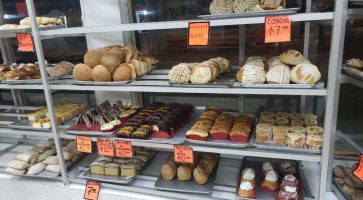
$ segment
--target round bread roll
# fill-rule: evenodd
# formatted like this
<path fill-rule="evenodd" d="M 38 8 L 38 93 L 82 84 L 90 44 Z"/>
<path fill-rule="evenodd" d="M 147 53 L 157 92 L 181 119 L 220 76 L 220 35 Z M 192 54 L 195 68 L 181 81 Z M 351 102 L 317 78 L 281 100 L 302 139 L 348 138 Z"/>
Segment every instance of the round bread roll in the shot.
<path fill-rule="evenodd" d="M 135 47 L 131 45 L 124 47 L 132 52 L 131 60 L 132 59 L 137 59 L 138 55 L 138 49 Z"/>
<path fill-rule="evenodd" d="M 259 4 L 259 0 L 234 0 L 233 5 L 233 9 L 234 13 L 240 13 L 253 11 L 257 4 Z"/>
<path fill-rule="evenodd" d="M 334 180 L 339 184 L 344 184 L 345 182 L 344 183 L 344 178 L 334 177 Z"/>
<path fill-rule="evenodd" d="M 277 65 L 277 64 L 271 69 L 270 69 L 266 75 L 267 82 L 270 84 L 289 84 L 290 82 L 291 71 L 289 67 L 287 65 L 281 64 Z"/>
<path fill-rule="evenodd" d="M 344 178 L 344 180 L 345 184 L 349 186 L 350 187 L 357 189 L 362 189 L 363 187 L 363 182 L 361 181 L 353 175 L 351 174 L 350 174 Z"/>
<path fill-rule="evenodd" d="M 132 70 L 130 66 L 128 64 L 124 63 L 119 65 L 118 65 L 114 71 L 112 75 L 114 81 L 127 81 L 131 79 L 132 77 Z"/>
<path fill-rule="evenodd" d="M 192 171 L 191 169 L 188 165 L 182 164 L 177 168 L 177 176 L 179 180 L 183 181 L 187 181 L 191 180 L 191 176 L 193 175 L 191 175 Z"/>
<path fill-rule="evenodd" d="M 316 66 L 311 64 L 299 64 L 292 69 L 291 74 L 291 81 L 298 84 L 313 84 L 319 81 L 321 77 L 321 73 L 320 72 Z"/>
<path fill-rule="evenodd" d="M 233 0 L 213 0 L 210 5 L 209 10 L 212 15 L 218 14 L 233 13 Z"/>
<path fill-rule="evenodd" d="M 101 64 L 102 52 L 98 50 L 90 50 L 89 52 L 88 50 L 84 56 L 84 64 L 88 65 L 89 67 L 93 68 L 98 65 Z"/>
<path fill-rule="evenodd" d="M 177 170 L 176 172 L 176 168 L 168 164 L 164 164 L 161 169 L 161 175 L 164 180 L 171 180 L 175 177 Z"/>
<path fill-rule="evenodd" d="M 125 63 L 126 59 L 126 50 L 122 48 L 118 48 L 116 47 L 112 49 L 111 48 L 110 52 L 117 54 L 119 58 L 121 63 Z"/>
<path fill-rule="evenodd" d="M 344 192 L 350 196 L 351 196 L 357 193 L 362 193 L 357 191 L 360 191 L 356 189 L 351 187 L 346 184 L 344 184 L 342 188 Z"/>
<path fill-rule="evenodd" d="M 138 76 L 142 75 L 141 66 L 140 61 L 136 60 L 137 59 L 133 59 L 131 60 L 130 61 L 130 65 L 131 63 L 134 67 L 136 72 L 136 76 Z"/>
<path fill-rule="evenodd" d="M 346 171 L 343 166 L 339 165 L 335 166 L 333 169 L 333 173 L 335 177 L 344 178 L 347 176 Z"/>
<path fill-rule="evenodd" d="M 276 56 L 271 58 L 267 61 L 268 67 L 269 65 L 269 70 L 275 66 L 275 65 L 279 64 L 283 64 L 280 59 L 279 56 Z"/>
<path fill-rule="evenodd" d="M 100 65 L 97 65 L 92 71 L 92 76 L 94 81 L 111 81 L 112 75 L 111 77 L 111 72 L 107 70 L 104 66 Z"/>
<path fill-rule="evenodd" d="M 206 84 L 210 82 L 213 78 L 213 73 L 210 67 L 208 66 L 202 65 L 198 65 L 194 67 L 193 67 L 191 71 L 190 81 L 194 84 Z"/>
<path fill-rule="evenodd" d="M 203 168 L 202 167 L 198 167 L 194 169 L 193 174 L 193 178 L 196 183 L 200 185 L 202 185 L 208 182 L 208 175 L 207 171 Z"/>
<path fill-rule="evenodd" d="M 286 51 L 279 56 L 279 57 L 281 61 L 282 62 L 289 65 L 296 65 L 300 64 L 304 62 L 305 58 L 301 53 L 295 50 L 289 49 L 291 50 Z"/>
<path fill-rule="evenodd" d="M 191 70 L 190 69 L 189 64 L 185 63 L 180 63 L 179 65 L 173 66 L 169 73 L 169 81 L 172 83 L 188 83 L 190 79 L 191 74 Z"/>
<path fill-rule="evenodd" d="M 117 66 L 121 63 L 121 61 L 117 54 L 116 54 L 112 52 L 108 52 L 104 54 L 101 59 L 101 64 L 112 73 Z"/>
<path fill-rule="evenodd" d="M 265 82 L 266 78 L 265 72 L 258 66 L 253 65 L 249 65 L 247 64 L 240 69 L 236 76 L 237 80 L 241 83 L 248 84 L 254 84 L 258 83 L 261 84 Z"/>
<path fill-rule="evenodd" d="M 82 81 L 91 81 L 93 80 L 92 75 L 92 68 L 85 64 L 80 64 L 82 63 L 75 65 L 73 71 L 73 75 L 75 80 Z"/>

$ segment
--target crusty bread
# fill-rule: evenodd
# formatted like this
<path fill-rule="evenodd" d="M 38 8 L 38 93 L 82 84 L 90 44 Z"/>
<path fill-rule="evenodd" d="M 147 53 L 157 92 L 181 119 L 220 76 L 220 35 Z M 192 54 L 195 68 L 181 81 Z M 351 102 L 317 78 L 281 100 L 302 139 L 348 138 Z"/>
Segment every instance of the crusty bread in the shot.
<path fill-rule="evenodd" d="M 248 65 L 243 66 L 237 74 L 236 76 L 237 80 L 241 83 L 252 84 L 260 83 L 261 84 L 265 82 L 266 78 L 266 76 L 265 71 L 261 70 L 260 66 L 252 65 L 246 64 Z"/>
<path fill-rule="evenodd" d="M 131 45 L 124 47 L 132 52 L 132 56 L 131 59 L 137 59 L 138 57 L 138 49 L 135 47 Z"/>
<path fill-rule="evenodd" d="M 112 78 L 111 73 L 111 72 L 106 69 L 103 65 L 97 65 L 92 71 L 92 76 L 94 81 L 111 81 Z"/>
<path fill-rule="evenodd" d="M 319 81 L 321 77 L 321 73 L 320 72 L 316 66 L 311 64 L 299 64 L 292 69 L 291 74 L 291 81 L 295 83 L 302 84 L 313 84 Z"/>
<path fill-rule="evenodd" d="M 117 66 L 121 63 L 121 61 L 119 57 L 116 53 L 110 52 L 108 52 L 104 54 L 101 59 L 101 64 L 108 70 L 112 73 Z"/>
<path fill-rule="evenodd" d="M 88 50 L 84 56 L 84 64 L 88 65 L 89 67 L 93 68 L 98 65 L 101 64 L 101 60 L 103 53 L 102 51 L 96 50 L 90 50 L 89 52 Z"/>
<path fill-rule="evenodd" d="M 85 64 L 76 64 L 73 70 L 73 75 L 75 80 L 82 81 L 91 81 L 93 80 L 92 75 L 92 68 Z"/>
<path fill-rule="evenodd" d="M 202 65 L 198 65 L 194 67 L 193 67 L 191 71 L 190 81 L 195 84 L 206 84 L 210 82 L 211 79 L 212 81 L 213 76 L 211 68 L 208 66 Z"/>
<path fill-rule="evenodd" d="M 121 63 L 125 63 L 126 61 L 126 55 L 127 51 L 125 49 L 121 48 L 118 48 L 116 47 L 112 49 L 111 48 L 110 52 L 117 54 L 119 58 Z"/>
<path fill-rule="evenodd" d="M 279 56 L 279 57 L 281 61 L 282 62 L 289 65 L 297 65 L 304 62 L 305 58 L 301 53 L 295 50 L 289 49 L 291 50 L 286 51 Z"/>
<path fill-rule="evenodd" d="M 268 72 L 266 75 L 267 82 L 271 84 L 289 84 L 290 82 L 291 71 L 289 67 L 288 66 L 283 64 L 278 64 L 280 65 L 274 65 L 274 67 L 268 71 Z"/>
<path fill-rule="evenodd" d="M 113 80 L 116 81 L 127 81 L 131 79 L 132 77 L 132 70 L 130 66 L 128 64 L 124 63 L 117 66 L 113 73 Z"/>

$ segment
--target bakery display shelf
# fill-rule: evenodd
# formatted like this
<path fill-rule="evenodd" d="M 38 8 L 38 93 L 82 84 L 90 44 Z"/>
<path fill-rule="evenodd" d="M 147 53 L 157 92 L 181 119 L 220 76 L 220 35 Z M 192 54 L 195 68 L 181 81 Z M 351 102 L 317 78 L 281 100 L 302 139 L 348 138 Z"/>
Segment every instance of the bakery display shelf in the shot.
<path fill-rule="evenodd" d="M 16 135 L 20 135 L 35 136 L 41 136 L 52 137 L 51 132 L 42 131 L 22 130 L 17 130 L 10 128 L 0 128 L 0 134 Z"/>
<path fill-rule="evenodd" d="M 356 79 L 360 81 L 363 81 L 363 76 L 360 75 L 349 70 L 343 67 L 345 66 L 343 64 L 342 72 L 347 75 Z"/>
<path fill-rule="evenodd" d="M 31 28 L 18 28 L 14 29 L 4 29 L 0 30 L 0 38 L 3 38 L 16 37 L 16 34 L 19 33 L 31 33 Z M 41 31 L 57 29 L 65 28 L 68 26 L 64 24 L 62 25 L 53 26 L 45 27 L 38 27 Z"/>
<path fill-rule="evenodd" d="M 335 194 L 336 196 L 337 194 L 338 199 L 341 200 L 352 200 L 352 198 L 343 191 L 343 185 L 342 185 L 338 183 L 333 179 L 333 181 L 332 188 Z"/>
<path fill-rule="evenodd" d="M 42 90 L 44 89 L 42 84 L 27 84 L 15 85 L 11 85 L 3 83 L 0 83 L 0 89 L 17 89 L 32 90 L 32 89 L 35 90 Z"/>
<path fill-rule="evenodd" d="M 273 88 L 278 89 L 314 89 L 318 88 L 320 89 L 324 88 L 324 83 L 322 82 L 318 82 L 320 83 L 312 84 L 246 84 L 240 83 L 240 87 L 247 88 L 264 88 L 269 89 Z"/>
<path fill-rule="evenodd" d="M 358 153 L 363 154 L 363 148 L 351 139 L 349 135 L 343 133 L 342 131 L 338 130 L 337 129 L 336 133 L 345 143 L 354 148 L 354 150 Z"/>
<path fill-rule="evenodd" d="M 246 157 L 244 157 L 242 163 L 242 164 L 239 175 L 235 179 L 240 179 L 243 169 L 247 168 L 251 168 L 255 171 L 256 175 L 255 177 L 256 183 L 256 199 L 275 199 L 274 195 L 278 195 L 279 191 L 271 192 L 262 189 L 261 186 L 263 179 L 260 175 L 263 162 L 267 161 L 272 163 L 274 169 L 279 175 L 279 183 L 281 182 L 282 178 L 279 172 L 280 166 L 283 160 L 279 160 L 266 158 Z M 301 195 L 301 199 L 304 200 L 305 196 L 309 198 L 313 198 L 313 195 L 311 193 L 305 177 L 303 177 L 304 175 L 301 170 L 299 165 L 296 161 L 295 164 L 296 168 L 297 166 L 298 175 L 298 179 L 301 184 L 302 182 L 302 188 L 299 195 Z M 252 199 L 250 198 L 246 198 L 240 197 L 236 194 L 238 198 L 239 199 L 243 200 Z M 236 186 L 236 192 L 237 194 L 240 182 L 239 180 L 238 180 L 238 184 Z"/>
<path fill-rule="evenodd" d="M 219 164 L 219 158 L 216 166 L 213 170 L 209 176 L 208 180 L 204 185 L 200 185 L 195 182 L 194 180 L 186 181 L 181 181 L 176 177 L 169 181 L 168 180 L 164 180 L 160 175 L 155 183 L 155 188 L 159 190 L 163 190 L 176 192 L 191 193 L 204 194 L 208 194 L 212 192 Z M 167 158 L 166 156 L 165 159 Z"/>
<path fill-rule="evenodd" d="M 300 9 L 301 8 L 287 8 L 285 9 L 268 10 L 264 11 L 254 11 L 252 12 L 236 13 L 219 14 L 213 15 L 199 15 L 198 17 L 204 20 L 209 20 L 224 19 L 239 18 L 258 17 L 265 17 L 281 15 L 293 15 L 297 13 Z"/>
<path fill-rule="evenodd" d="M 316 154 L 320 155 L 322 151 L 320 150 L 303 149 L 295 148 L 291 148 L 286 145 L 281 144 L 277 144 L 273 142 L 258 142 L 256 139 L 256 134 L 254 131 L 251 137 L 252 138 L 251 141 L 254 146 L 258 148 L 261 148 L 269 150 L 274 150 L 288 152 L 304 153 L 309 154 Z"/>
<path fill-rule="evenodd" d="M 14 85 L 31 84 L 42 84 L 42 82 L 41 78 L 37 79 L 33 79 L 19 80 L 4 80 L 4 83 L 10 85 Z M 67 72 L 58 76 L 52 76 L 48 75 L 48 79 L 51 81 L 54 81 L 71 74 L 72 72 L 73 71 L 68 71 L 70 72 Z"/>
<path fill-rule="evenodd" d="M 110 132 L 95 131 L 91 130 L 77 130 L 73 129 L 73 126 L 69 127 L 70 128 L 65 129 L 65 133 L 72 135 L 79 135 L 86 136 L 103 137 L 110 137 L 120 129 Z"/>
<path fill-rule="evenodd" d="M 125 31 L 151 30 L 175 29 L 188 28 L 189 22 L 203 22 L 206 20 L 196 19 L 194 20 L 186 20 L 174 21 L 158 22 L 138 23 L 117 25 L 113 26 L 101 26 L 83 27 L 67 28 L 52 30 L 48 30 L 40 31 L 40 36 L 56 36 L 63 35 L 63 36 L 79 34 L 90 33 L 116 32 Z M 265 17 L 252 17 L 248 18 L 219 19 L 209 21 L 211 26 L 224 26 L 233 25 L 256 24 L 261 24 L 265 23 Z M 318 13 L 302 13 L 291 15 L 292 22 L 306 21 L 310 21 L 333 20 L 333 12 L 326 12 L 322 13 L 316 12 Z"/>
<path fill-rule="evenodd" d="M 147 74 L 149 75 L 145 75 L 141 78 L 139 79 L 142 80 L 168 80 L 169 78 L 168 74 Z"/>
<path fill-rule="evenodd" d="M 30 130 L 46 132 L 51 132 L 51 127 L 49 128 L 41 128 L 33 127 L 32 122 L 30 122 L 26 119 L 18 121 L 12 123 L 8 125 L 10 128 L 24 130 Z M 69 124 L 70 121 L 75 121 L 78 117 L 76 116 L 72 118 L 63 122 L 57 126 L 62 126 L 62 124 Z"/>

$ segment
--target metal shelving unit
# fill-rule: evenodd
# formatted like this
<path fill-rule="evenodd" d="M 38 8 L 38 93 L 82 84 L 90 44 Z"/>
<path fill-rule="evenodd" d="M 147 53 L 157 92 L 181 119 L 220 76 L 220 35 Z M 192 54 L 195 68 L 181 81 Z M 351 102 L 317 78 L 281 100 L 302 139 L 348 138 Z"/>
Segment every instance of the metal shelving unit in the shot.
<path fill-rule="evenodd" d="M 36 21 L 33 0 L 26 0 L 29 16 L 32 26 L 31 31 L 33 38 L 39 64 L 41 70 L 42 84 L 20 85 L 12 85 L 0 84 L 0 89 L 28 89 L 43 90 L 45 95 L 52 125 L 52 132 L 22 131 L 14 130 L 7 128 L 0 128 L 0 133 L 4 133 L 21 135 L 44 136 L 54 136 L 58 157 L 61 161 L 62 181 L 66 185 L 72 182 L 85 184 L 84 180 L 72 176 L 72 172 L 68 175 L 64 161 L 62 147 L 60 143 L 60 138 L 75 138 L 75 136 L 67 135 L 60 131 L 56 123 L 51 90 L 71 90 L 78 91 L 82 90 L 101 91 L 157 92 L 166 93 L 198 93 L 221 94 L 230 94 L 281 95 L 324 96 L 326 99 L 324 126 L 324 141 L 322 155 L 316 155 L 297 153 L 291 153 L 258 149 L 251 148 L 241 149 L 234 149 L 193 145 L 194 151 L 209 152 L 214 152 L 227 155 L 265 157 L 280 159 L 291 159 L 303 161 L 320 162 L 320 167 L 321 174 L 319 178 L 320 185 L 319 190 L 318 199 L 325 199 L 326 191 L 331 191 L 331 186 L 332 156 L 334 152 L 334 134 L 336 130 L 337 109 L 340 85 L 340 72 L 342 60 L 342 54 L 344 38 L 345 24 L 347 17 L 347 1 L 336 1 L 334 12 L 318 13 L 301 13 L 291 16 L 293 22 L 306 22 L 305 40 L 304 55 L 308 57 L 308 46 L 310 25 L 310 21 L 323 21 L 331 23 L 333 27 L 330 53 L 328 79 L 326 88 L 308 89 L 266 89 L 244 88 L 239 87 L 223 88 L 172 87 L 165 81 L 138 81 L 134 82 L 135 85 L 130 84 L 125 86 L 96 86 L 76 85 L 68 80 L 49 81 L 47 77 L 42 46 L 42 40 L 51 38 L 91 33 L 149 30 L 178 29 L 187 28 L 190 21 L 157 22 L 132 24 L 124 24 L 112 26 L 65 28 L 40 31 L 36 25 Z M 152 189 L 139 188 L 136 183 L 129 186 L 119 186 L 105 183 L 101 186 L 137 192 L 143 189 L 143 193 L 148 194 L 189 199 L 205 199 L 216 198 L 212 196 L 194 195 L 182 195 L 178 193 L 177 196 L 171 192 L 159 191 Z M 265 17 L 250 17 L 252 18 L 214 20 L 210 20 L 210 26 L 216 26 L 258 24 L 264 23 Z M 143 146 L 157 148 L 167 151 L 173 151 L 173 145 L 168 144 L 148 143 L 141 140 L 131 143 L 135 146 Z M 235 192 L 235 188 L 226 187 L 215 185 L 215 191 L 221 190 L 231 194 Z M 0 29 L 1 37 L 14 37 L 15 33 L 2 34 Z M 137 181 L 145 181 L 141 175 Z M 307 5 L 311 5 L 311 1 L 307 0 Z M 96 142 L 96 136 L 91 139 Z M 203 21 L 201 20 L 190 20 L 193 21 Z M 155 181 L 154 178 L 148 181 Z"/>

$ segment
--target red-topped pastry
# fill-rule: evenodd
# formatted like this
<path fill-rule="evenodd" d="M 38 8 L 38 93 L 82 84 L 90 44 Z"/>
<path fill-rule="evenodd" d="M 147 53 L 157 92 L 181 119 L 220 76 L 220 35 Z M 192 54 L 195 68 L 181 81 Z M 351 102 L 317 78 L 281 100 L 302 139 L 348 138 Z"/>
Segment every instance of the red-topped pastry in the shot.
<path fill-rule="evenodd" d="M 294 187 L 286 186 L 282 188 L 281 189 L 279 192 L 279 200 L 298 200 L 299 198 L 299 196 L 297 192 L 297 187 Z"/>
<path fill-rule="evenodd" d="M 289 174 L 294 175 L 292 176 L 297 176 L 297 171 L 295 166 L 293 162 L 291 161 L 286 160 L 282 162 L 280 166 L 280 172 L 282 176 L 283 177 L 284 177 Z"/>
<path fill-rule="evenodd" d="M 286 186 L 294 187 L 298 187 L 298 181 L 295 176 L 288 174 L 290 175 L 286 175 L 283 179 L 281 184 L 281 188 L 285 187 Z"/>

